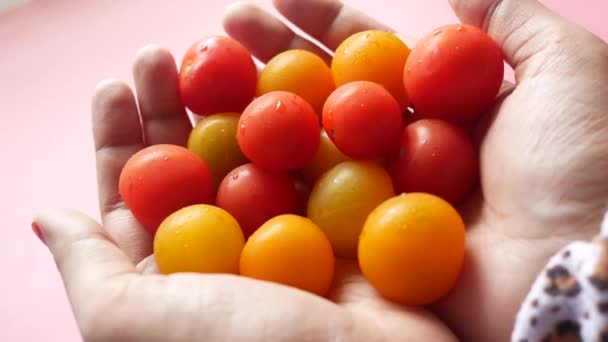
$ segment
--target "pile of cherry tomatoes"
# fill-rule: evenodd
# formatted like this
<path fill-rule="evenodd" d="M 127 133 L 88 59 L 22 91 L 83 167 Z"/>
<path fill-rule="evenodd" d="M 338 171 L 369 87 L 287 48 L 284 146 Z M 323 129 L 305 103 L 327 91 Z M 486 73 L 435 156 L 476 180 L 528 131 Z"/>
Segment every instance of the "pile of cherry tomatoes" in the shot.
<path fill-rule="evenodd" d="M 469 130 L 492 105 L 503 81 L 503 57 L 497 44 L 481 30 L 468 25 L 448 25 L 431 32 L 411 49 L 393 33 L 373 30 L 353 34 L 338 47 L 329 66 L 321 57 L 304 50 L 288 50 L 276 56 L 259 72 L 249 51 L 235 40 L 221 36 L 206 37 L 192 45 L 183 58 L 178 79 L 181 99 L 198 120 L 190 135 L 187 146 L 153 145 L 138 152 L 126 163 L 120 176 L 119 193 L 142 226 L 154 236 L 154 254 L 161 274 L 180 272 L 231 273 L 294 287 L 322 296 L 331 291 L 336 257 L 357 262 L 365 278 L 385 297 L 404 304 L 423 305 L 437 301 L 453 287 L 462 270 L 465 247 L 465 224 L 456 208 L 474 191 L 478 178 L 478 154 Z"/>

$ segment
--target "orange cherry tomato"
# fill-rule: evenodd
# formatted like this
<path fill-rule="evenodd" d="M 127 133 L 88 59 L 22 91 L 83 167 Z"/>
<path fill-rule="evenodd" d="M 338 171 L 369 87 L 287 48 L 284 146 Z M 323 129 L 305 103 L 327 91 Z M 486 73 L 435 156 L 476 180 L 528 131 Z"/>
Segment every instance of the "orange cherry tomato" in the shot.
<path fill-rule="evenodd" d="M 237 221 L 227 212 L 220 208 L 210 205 L 194 205 L 180 209 L 165 219 L 160 226 L 154 239 L 154 256 L 160 272 L 164 274 L 179 272 L 224 273 L 238 273 L 240 254 L 245 242 L 243 234 Z"/>
<path fill-rule="evenodd" d="M 434 195 L 423 193 L 410 193 L 396 196 L 387 200 L 372 211 L 366 221 L 360 237 L 358 255 L 361 271 L 368 280 L 382 295 L 391 300 L 408 305 L 426 305 L 434 302 L 442 297 L 453 287 L 461 272 L 465 250 L 465 226 L 459 214 L 448 202 Z"/>
<path fill-rule="evenodd" d="M 369 30 L 354 34 L 342 42 L 336 50 L 331 65 L 331 69 L 337 86 L 356 81 L 372 81 L 385 87 L 400 104 L 403 111 L 408 105 L 409 101 L 403 82 L 404 67 L 410 53 L 410 49 L 405 43 L 392 33 L 378 30 Z"/>
<path fill-rule="evenodd" d="M 346 161 L 335 166 L 320 177 L 314 186 L 309 198 L 308 209 L 308 217 L 321 227 L 331 242 L 334 251 L 337 256 L 355 259 L 357 255 L 357 246 L 361 230 L 369 213 L 378 205 L 395 195 L 390 175 L 381 165 L 373 161 Z"/>
<path fill-rule="evenodd" d="M 335 261 L 330 242 L 319 227 L 307 218 L 291 214 L 287 214 L 274 217 L 261 226 L 247 241 L 242 252 L 240 262 L 240 271 L 241 275 L 253 278 L 275 282 L 294 287 L 322 296 L 328 292 L 333 279 Z"/>
<path fill-rule="evenodd" d="M 316 112 L 320 115 L 324 102 L 329 95 L 335 88 L 334 81 L 329 66 L 317 55 L 307 50 L 296 49 L 292 50 L 288 50 L 277 55 L 268 62 L 260 74 L 258 81 L 257 90 L 258 96 L 274 91 L 280 90 L 294 93 L 300 96 L 315 108 Z"/>

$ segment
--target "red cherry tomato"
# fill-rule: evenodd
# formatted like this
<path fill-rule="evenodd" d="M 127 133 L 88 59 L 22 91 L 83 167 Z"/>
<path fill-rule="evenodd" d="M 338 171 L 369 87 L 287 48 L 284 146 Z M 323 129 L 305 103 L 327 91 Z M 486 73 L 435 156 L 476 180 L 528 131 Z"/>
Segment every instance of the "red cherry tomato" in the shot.
<path fill-rule="evenodd" d="M 273 91 L 257 98 L 245 109 L 241 116 L 237 133 L 237 140 L 242 151 L 248 159 L 260 166 L 269 169 L 283 171 L 290 171 L 303 168 L 314 158 L 320 142 L 320 126 L 318 117 L 311 105 L 299 96 L 289 92 L 281 91 Z"/>
<path fill-rule="evenodd" d="M 291 175 L 292 180 L 294 184 L 296 192 L 296 209 L 295 214 L 302 216 L 306 216 L 308 202 L 312 189 L 311 185 L 302 174 L 296 173 Z"/>
<path fill-rule="evenodd" d="M 257 69 L 249 51 L 233 38 L 218 36 L 211 36 L 197 41 L 187 50 L 181 65 L 179 77 L 179 88 L 183 104 L 194 113 L 202 116 L 223 112 L 241 112 L 255 96 L 257 81 Z"/>
<path fill-rule="evenodd" d="M 354 81 L 338 87 L 328 98 L 323 109 L 323 127 L 338 149 L 348 156 L 354 159 L 378 159 L 385 155 L 398 140 L 402 125 L 403 115 L 399 104 L 391 94 L 382 86 L 376 83 L 368 81 Z"/>
<path fill-rule="evenodd" d="M 417 114 L 424 118 L 438 118 L 457 123 L 476 119 L 493 103 L 502 83 L 504 75 L 504 65 L 503 56 L 499 46 L 484 32 L 476 27 L 458 24 L 441 27 L 420 40 L 410 54 L 405 66 L 404 77 L 404 85 Z"/>
<path fill-rule="evenodd" d="M 134 154 L 127 162 L 121 172 L 119 182 L 119 191 L 122 198 L 130 209 L 135 217 L 150 234 L 155 234 L 161 222 L 175 211 L 194 204 L 207 204 L 212 201 L 214 185 L 213 177 L 206 163 L 196 154 L 181 146 L 160 144 L 148 147 Z"/>
<path fill-rule="evenodd" d="M 469 138 L 463 130 L 456 126 L 445 121 L 437 119 L 422 119 L 411 124 L 404 129 L 399 147 L 390 154 L 388 165 L 394 184 L 398 192 L 424 192 L 438 196 L 451 203 L 457 203 L 463 200 L 476 181 L 478 173 L 477 153 Z"/>
<path fill-rule="evenodd" d="M 287 174 L 263 169 L 252 163 L 249 163 L 238 167 L 228 174 L 221 183 L 216 198 L 216 205 L 230 213 L 239 223 L 245 236 L 248 237 L 266 221 L 280 214 L 290 214 L 296 212 L 296 191 L 292 178 Z"/>

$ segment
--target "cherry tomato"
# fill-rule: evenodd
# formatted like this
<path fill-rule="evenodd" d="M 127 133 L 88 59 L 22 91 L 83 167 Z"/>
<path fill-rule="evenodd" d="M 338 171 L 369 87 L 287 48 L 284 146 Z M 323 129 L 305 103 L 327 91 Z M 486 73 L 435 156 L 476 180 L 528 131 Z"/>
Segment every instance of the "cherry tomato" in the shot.
<path fill-rule="evenodd" d="M 349 258 L 356 258 L 359 235 L 368 214 L 377 206 L 387 199 L 395 195 L 390 176 L 378 163 L 371 161 L 347 161 L 339 164 L 321 176 L 314 186 L 309 199 L 308 208 L 308 217 L 321 227 L 331 242 L 334 251 L 337 256 Z"/>
<path fill-rule="evenodd" d="M 422 193 L 410 193 L 397 196 L 387 200 L 372 211 L 366 221 L 360 237 L 358 252 L 359 264 L 362 272 L 369 282 L 386 298 L 407 305 L 417 306 L 430 304 L 441 298 L 453 287 L 461 272 L 465 250 L 465 226 L 458 212 L 447 202 L 433 195 Z"/>
<path fill-rule="evenodd" d="M 334 81 L 329 66 L 317 55 L 306 50 L 296 49 L 283 52 L 277 55 L 268 62 L 260 74 L 258 81 L 257 92 L 258 96 L 274 91 L 280 90 L 294 93 L 300 96 L 312 105 L 320 116 L 324 102 L 329 95 L 335 88 Z"/>
<path fill-rule="evenodd" d="M 213 179 L 207 164 L 197 155 L 186 148 L 176 145 L 160 144 L 145 148 L 134 154 L 123 167 L 119 180 L 119 193 L 135 217 L 148 232 L 154 234 L 163 220 L 177 210 L 189 205 L 211 203 L 213 195 Z"/>
<path fill-rule="evenodd" d="M 385 88 L 376 83 L 365 81 L 354 81 L 338 87 L 328 98 L 323 109 L 323 127 L 337 147 L 346 155 L 354 159 L 378 159 L 384 156 L 398 140 L 402 126 L 403 115 L 398 103 Z"/>
<path fill-rule="evenodd" d="M 402 77 L 405 64 L 410 52 L 408 46 L 392 33 L 376 30 L 369 30 L 354 34 L 342 42 L 336 50 L 331 65 L 331 69 L 337 86 L 356 81 L 370 81 L 380 84 L 388 90 L 400 104 L 403 111 L 409 104 L 408 96 L 405 90 Z"/>
<path fill-rule="evenodd" d="M 224 210 L 211 205 L 194 205 L 180 209 L 166 218 L 161 224 L 154 238 L 154 254 L 160 273 L 165 274 L 180 272 L 223 273 L 238 273 L 240 254 L 245 242 L 244 237 L 236 220 Z"/>
<path fill-rule="evenodd" d="M 240 275 L 262 280 L 270 281 L 290 286 L 322 296 L 328 292 L 333 279 L 335 261 L 331 245 L 320 228 L 309 219 L 300 216 L 287 214 L 274 217 L 265 223 L 247 241 L 241 255 L 240 264 Z"/>
<path fill-rule="evenodd" d="M 254 100 L 245 110 L 241 116 L 237 133 L 237 140 L 242 151 L 248 159 L 262 167 L 273 170 L 290 171 L 302 168 L 312 160 L 318 148 L 320 140 L 320 126 L 318 117 L 312 107 L 304 99 L 292 93 L 283 91 L 274 91 L 261 96 Z"/>
<path fill-rule="evenodd" d="M 282 214 L 294 213 L 296 209 L 297 194 L 293 181 L 288 174 L 271 171 L 261 168 L 253 163 L 249 163 L 238 167 L 229 173 L 219 186 L 216 199 L 216 205 L 224 209 L 234 216 L 239 223 L 245 236 L 248 237 L 266 221 L 275 216 Z"/>
<path fill-rule="evenodd" d="M 297 215 L 306 216 L 308 201 L 312 188 L 310 184 L 301 173 L 296 173 L 291 175 L 292 180 L 296 191 L 296 210 L 295 212 Z"/>
<path fill-rule="evenodd" d="M 424 118 L 440 118 L 456 123 L 474 120 L 490 107 L 499 91 L 504 77 L 504 67 L 503 56 L 499 46 L 483 31 L 473 26 L 459 24 L 443 26 L 420 40 L 410 54 L 403 75 L 403 82 L 418 115 Z"/>
<path fill-rule="evenodd" d="M 226 112 L 241 112 L 255 96 L 257 77 L 257 68 L 249 51 L 233 38 L 218 36 L 211 36 L 199 40 L 189 47 L 184 57 L 180 68 L 179 79 L 179 88 L 183 104 L 194 113 L 203 116 L 215 113 Z"/>
<path fill-rule="evenodd" d="M 196 124 L 189 137 L 188 144 L 188 148 L 205 160 L 211 171 L 215 182 L 216 188 L 226 175 L 235 168 L 248 162 L 246 158 L 242 153 L 236 139 L 236 135 L 240 113 L 217 113 L 204 118 Z"/>
<path fill-rule="evenodd" d="M 309 182 L 313 183 L 324 173 L 336 165 L 344 161 L 350 160 L 350 158 L 343 154 L 330 139 L 325 130 L 321 130 L 320 143 L 317 152 L 312 160 L 302 171 L 302 173 Z"/>
<path fill-rule="evenodd" d="M 464 131 L 458 127 L 445 121 L 437 119 L 422 119 L 411 124 L 404 129 L 399 146 L 390 154 L 388 166 L 397 192 L 427 192 L 438 196 L 454 204 L 461 202 L 469 192 L 477 180 L 478 172 L 478 158 L 477 153 L 470 139 Z"/>

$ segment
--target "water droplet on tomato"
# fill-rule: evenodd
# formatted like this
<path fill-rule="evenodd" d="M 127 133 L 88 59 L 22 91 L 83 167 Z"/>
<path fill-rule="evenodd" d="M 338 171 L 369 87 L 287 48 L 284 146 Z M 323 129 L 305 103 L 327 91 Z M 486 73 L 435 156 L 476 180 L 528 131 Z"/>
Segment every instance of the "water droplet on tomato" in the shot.
<path fill-rule="evenodd" d="M 412 69 L 411 67 L 407 67 L 407 72 L 410 73 L 411 73 Z"/>
<path fill-rule="evenodd" d="M 370 33 L 366 33 L 363 37 L 363 39 L 367 40 L 371 35 Z"/>
<path fill-rule="evenodd" d="M 417 62 L 417 64 L 422 64 L 422 59 L 418 59 Z"/>
<path fill-rule="evenodd" d="M 168 161 L 169 159 L 170 158 L 166 156 L 164 157 L 163 158 L 164 161 Z"/>
<path fill-rule="evenodd" d="M 458 32 L 463 31 L 463 27 L 459 25 L 457 28 L 457 31 L 460 31 Z"/>
<path fill-rule="evenodd" d="M 365 94 L 368 92 L 367 89 L 362 89 L 362 93 Z"/>
<path fill-rule="evenodd" d="M 230 177 L 234 180 L 236 180 L 240 177 L 239 176 L 238 174 L 234 174 Z"/>
<path fill-rule="evenodd" d="M 208 50 L 208 46 L 205 44 L 201 46 L 200 51 L 200 52 L 204 52 Z"/>
<path fill-rule="evenodd" d="M 436 36 L 442 33 L 443 31 L 442 29 L 439 29 L 435 30 L 432 34 L 432 36 Z"/>
<path fill-rule="evenodd" d="M 283 107 L 286 107 L 282 104 L 281 100 L 278 100 L 275 108 L 277 110 L 275 111 L 283 112 L 285 108 Z"/>
<path fill-rule="evenodd" d="M 361 103 L 360 106 L 362 108 L 364 108 L 365 107 L 364 103 Z"/>

